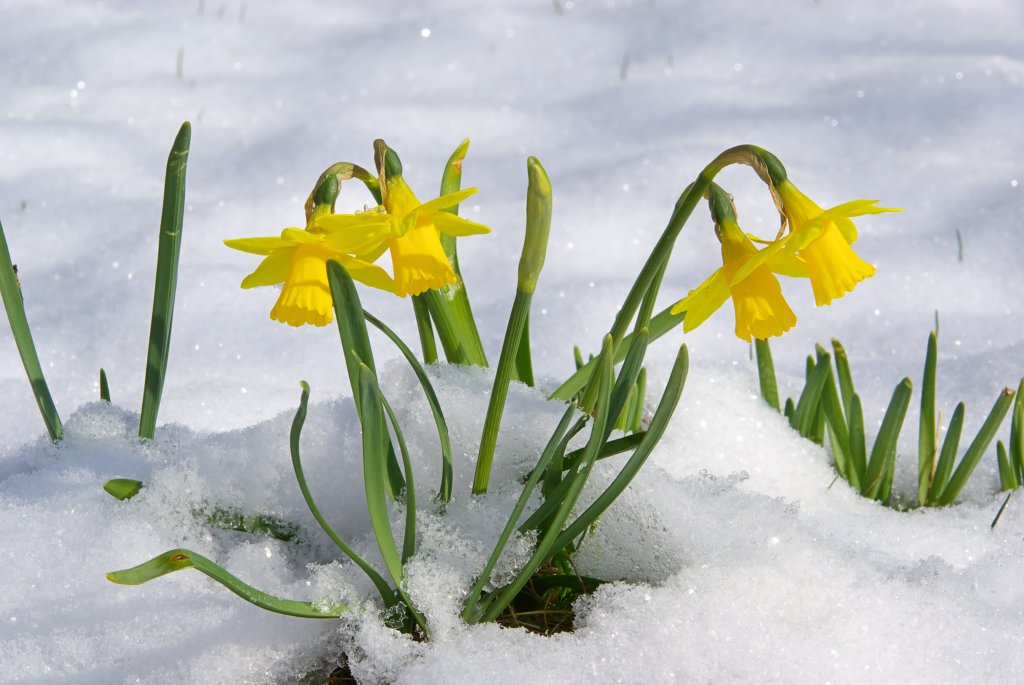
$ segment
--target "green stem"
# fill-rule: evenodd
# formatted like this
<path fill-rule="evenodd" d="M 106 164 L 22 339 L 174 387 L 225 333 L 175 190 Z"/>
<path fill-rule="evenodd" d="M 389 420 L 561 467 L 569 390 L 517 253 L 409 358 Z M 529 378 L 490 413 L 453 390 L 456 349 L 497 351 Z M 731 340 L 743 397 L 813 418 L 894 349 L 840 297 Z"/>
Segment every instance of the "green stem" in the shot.
<path fill-rule="evenodd" d="M 41 415 L 45 424 L 51 440 L 57 442 L 62 438 L 62 424 L 49 391 L 33 341 L 25 312 L 23 299 L 2 226 L 0 224 L 0 290 L 13 336 Z"/>
<path fill-rule="evenodd" d="M 423 355 L 423 361 L 428 364 L 437 362 L 438 358 L 436 343 L 430 317 L 428 306 L 422 296 L 418 295 L 411 298 L 415 315 L 420 342 Z"/>
<path fill-rule="evenodd" d="M 481 494 L 487 491 L 501 419 L 521 337 L 529 312 L 532 292 L 517 291 L 509 319 L 486 415 L 477 461 L 473 484 L 473 494 Z"/>

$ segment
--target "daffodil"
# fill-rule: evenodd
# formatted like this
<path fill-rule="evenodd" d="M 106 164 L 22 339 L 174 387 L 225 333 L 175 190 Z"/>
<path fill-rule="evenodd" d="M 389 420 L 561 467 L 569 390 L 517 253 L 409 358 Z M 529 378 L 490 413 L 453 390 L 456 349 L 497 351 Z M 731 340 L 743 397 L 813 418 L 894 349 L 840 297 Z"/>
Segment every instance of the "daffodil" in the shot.
<path fill-rule="evenodd" d="M 440 233 L 457 237 L 489 233 L 489 228 L 443 210 L 457 205 L 476 192 L 475 187 L 451 193 L 422 204 L 403 178 L 401 163 L 393 150 L 386 149 L 381 174 L 381 184 L 383 207 L 391 222 L 391 232 L 386 245 L 390 252 L 394 276 L 394 292 L 400 296 L 417 295 L 429 289 L 436 289 L 457 283 L 457 277 L 440 241 Z"/>
<path fill-rule="evenodd" d="M 272 319 L 294 326 L 300 326 L 307 323 L 319 326 L 327 325 L 333 318 L 333 303 L 327 276 L 326 262 L 331 259 L 339 260 L 353 279 L 377 288 L 394 292 L 394 283 L 386 271 L 366 257 L 390 232 L 390 222 L 386 216 L 378 213 L 349 215 L 326 215 L 315 218 L 307 229 L 285 228 L 279 237 L 262 237 L 225 240 L 227 247 L 266 257 L 242 282 L 242 288 L 284 284 L 279 297 L 270 314 Z"/>
<path fill-rule="evenodd" d="M 789 234 L 768 252 L 781 248 L 797 255 L 805 261 L 817 306 L 825 305 L 853 290 L 856 284 L 874 274 L 875 267 L 862 260 L 850 246 L 857 238 L 857 231 L 850 217 L 902 210 L 891 208 L 877 207 L 875 200 L 856 200 L 825 210 L 808 198 L 786 178 L 775 186 L 789 225 Z"/>
<path fill-rule="evenodd" d="M 761 339 L 780 335 L 795 325 L 796 317 L 782 295 L 780 283 L 772 272 L 795 277 L 807 276 L 807 272 L 802 260 L 784 252 L 778 252 L 771 258 L 762 262 L 754 268 L 744 268 L 760 253 L 755 245 L 732 218 L 723 217 L 718 220 L 717 226 L 721 242 L 723 265 L 671 309 L 674 315 L 685 311 L 684 331 L 691 331 L 702 323 L 731 297 L 735 306 L 735 335 L 748 342 L 753 337 Z M 741 269 L 745 271 L 742 278 L 736 278 Z"/>

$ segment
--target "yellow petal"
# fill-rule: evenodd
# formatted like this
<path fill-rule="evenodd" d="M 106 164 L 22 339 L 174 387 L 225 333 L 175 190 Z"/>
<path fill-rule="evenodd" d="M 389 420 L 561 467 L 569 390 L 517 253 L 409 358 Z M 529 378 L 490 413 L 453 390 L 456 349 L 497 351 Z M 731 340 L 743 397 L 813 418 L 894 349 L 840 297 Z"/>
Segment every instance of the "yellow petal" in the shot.
<path fill-rule="evenodd" d="M 437 232 L 431 224 L 417 226 L 404 235 L 390 240 L 391 257 L 394 271 L 395 293 L 403 297 L 407 295 L 417 295 L 429 289 L 434 289 L 456 283 L 457 279 L 440 243 Z"/>
<path fill-rule="evenodd" d="M 371 287 L 395 293 L 395 285 L 391 276 L 381 267 L 347 255 L 334 257 L 342 264 L 353 280 L 358 281 Z"/>
<path fill-rule="evenodd" d="M 325 235 L 324 243 L 340 253 L 355 254 L 365 253 L 387 245 L 388 240 L 392 233 L 392 221 L 390 216 L 382 215 L 384 220 L 362 225 L 331 231 Z"/>
<path fill-rule="evenodd" d="M 286 279 L 293 254 L 297 248 L 293 247 L 287 247 L 278 249 L 270 253 L 257 267 L 254 271 L 243 279 L 241 287 L 245 289 L 261 286 L 267 286 L 281 283 Z"/>
<path fill-rule="evenodd" d="M 459 237 L 473 235 L 486 234 L 490 232 L 490 228 L 479 223 L 473 222 L 452 214 L 444 212 L 439 212 L 431 217 L 436 229 L 442 233 L 452 236 Z"/>
<path fill-rule="evenodd" d="M 424 203 L 412 211 L 412 212 L 430 214 L 445 209 L 456 206 L 469 197 L 478 192 L 476 188 L 467 188 L 444 195 Z"/>
<path fill-rule="evenodd" d="M 223 240 L 224 244 L 230 248 L 253 254 L 264 255 L 269 255 L 272 251 L 289 245 L 290 244 L 280 237 L 255 237 L 253 238 L 246 238 Z"/>
<path fill-rule="evenodd" d="M 678 314 L 685 311 L 684 332 L 688 332 L 696 328 L 722 306 L 729 296 L 729 289 L 722 269 L 720 268 L 711 274 L 703 283 L 693 290 L 682 300 L 672 307 L 671 314 Z"/>

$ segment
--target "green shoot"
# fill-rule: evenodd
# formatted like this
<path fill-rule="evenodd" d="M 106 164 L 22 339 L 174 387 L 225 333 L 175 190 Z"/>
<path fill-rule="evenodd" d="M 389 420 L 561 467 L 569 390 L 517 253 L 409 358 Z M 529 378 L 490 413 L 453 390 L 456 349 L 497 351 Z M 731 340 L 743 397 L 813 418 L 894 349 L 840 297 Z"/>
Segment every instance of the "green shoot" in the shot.
<path fill-rule="evenodd" d="M 761 396 L 767 404 L 777 411 L 781 411 L 777 387 L 775 370 L 768 341 L 760 339 L 755 339 L 754 344 L 756 355 Z"/>
<path fill-rule="evenodd" d="M 51 440 L 55 442 L 61 440 L 63 429 L 62 424 L 51 396 L 40 364 L 26 316 L 20 284 L 10 254 L 2 226 L 0 224 L 0 290 L 13 336 L 39 410 Z"/>
<path fill-rule="evenodd" d="M 181 243 L 184 208 L 185 178 L 191 131 L 190 122 L 185 122 L 181 127 L 172 147 L 167 163 L 158 250 L 154 295 L 143 397 L 140 419 L 139 437 L 153 439 L 163 389 L 169 352 L 174 303 Z"/>
<path fill-rule="evenodd" d="M 107 376 L 104 369 L 101 368 L 99 374 L 100 399 L 109 403 L 111 400 Z"/>

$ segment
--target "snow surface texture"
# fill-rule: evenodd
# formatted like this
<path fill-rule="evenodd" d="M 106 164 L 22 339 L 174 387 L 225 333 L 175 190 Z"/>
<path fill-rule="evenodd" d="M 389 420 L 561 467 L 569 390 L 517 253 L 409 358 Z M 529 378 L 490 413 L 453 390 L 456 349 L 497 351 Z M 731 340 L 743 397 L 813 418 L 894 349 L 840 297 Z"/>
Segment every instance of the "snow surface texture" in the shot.
<path fill-rule="evenodd" d="M 1023 668 L 1024 509 L 1013 500 L 995 532 L 987 528 L 999 503 L 993 456 L 988 455 L 956 508 L 902 514 L 859 498 L 833 476 L 827 452 L 798 438 L 759 401 L 747 346 L 734 338 L 728 310 L 688 336 L 692 372 L 676 420 L 648 466 L 579 555 L 587 573 L 622 579 L 581 604 L 576 633 L 547 639 L 489 625 L 466 629 L 455 617 L 459 591 L 468 587 L 516 494 L 501 488 L 480 502 L 466 496 L 490 378 L 485 371 L 432 370 L 454 434 L 458 496 L 443 518 L 424 503 L 421 554 L 409 568 L 410 589 L 434 625 L 437 642 L 419 645 L 389 631 L 368 612 L 337 623 L 284 618 L 251 607 L 196 572 L 184 571 L 139 587 L 116 587 L 102 576 L 176 546 L 191 546 L 263 590 L 298 599 L 364 602 L 373 589 L 334 553 L 301 503 L 287 457 L 287 432 L 302 378 L 312 383 L 314 402 L 303 440 L 306 467 L 325 512 L 342 534 L 373 558 L 358 469 L 358 435 L 335 331 L 281 326 L 266 319 L 276 292 L 237 288 L 256 260 L 222 247 L 224 238 L 271 234 L 302 221 L 302 203 L 321 169 L 338 160 L 372 163 L 371 140 L 382 136 L 401 153 L 407 178 L 423 199 L 436 191 L 441 165 L 463 136 L 473 138 L 463 182 L 482 189 L 462 210 L 495 233 L 461 242 L 463 269 L 490 355 L 495 359 L 513 291 L 522 226 L 526 155 L 543 160 L 555 190 L 555 220 L 532 320 L 536 366 L 549 386 L 571 371 L 571 342 L 593 351 L 684 185 L 722 148 L 749 141 L 776 151 L 799 186 L 825 206 L 866 196 L 907 211 L 860 220 L 859 251 L 879 272 L 848 297 L 816 311 L 808 288 L 788 290 L 801 324 L 773 347 L 784 391 L 794 392 L 813 343 L 838 336 L 848 349 L 870 424 L 877 424 L 893 385 L 907 374 L 918 384 L 927 333 L 940 313 L 939 407 L 966 400 L 971 435 L 1000 390 L 1024 373 L 1021 328 L 1024 110 L 1024 8 L 1000 0 L 886 3 L 708 1 L 337 3 L 289 2 L 75 3 L 25 0 L 0 4 L 0 217 L 21 276 L 29 319 L 67 434 L 59 448 L 48 445 L 10 335 L 0 332 L 0 580 L 0 683 L 271 683 L 292 681 L 346 649 L 362 682 L 1012 682 Z M 184 240 L 169 373 L 156 440 L 142 447 L 134 437 L 143 376 L 163 167 L 173 134 L 186 118 L 194 123 Z M 496 460 L 495 484 L 523 474 L 561 412 L 538 394 L 514 387 Z M 413 445 L 422 503 L 437 486 L 435 438 L 428 409 L 410 396 L 411 378 L 401 363 L 384 364 L 384 383 Z M 697 284 L 719 261 L 711 226 L 701 209 L 684 233 L 664 285 L 664 306 Z M 208 529 L 201 516 L 217 505 L 298 521 L 303 545 Z M 721 174 L 749 230 L 772 235 L 777 219 L 765 190 L 746 168 Z M 365 304 L 411 341 L 416 336 L 408 302 L 367 292 Z M 118 503 L 99 488 L 111 477 L 139 477 L 148 486 L 135 500 Z M 681 333 L 651 349 L 652 398 L 663 382 Z M 913 405 L 897 472 L 897 491 L 913 490 Z M 96 403 L 98 367 L 108 371 L 115 406 Z M 360 208 L 370 198 L 346 187 L 338 211 Z"/>

